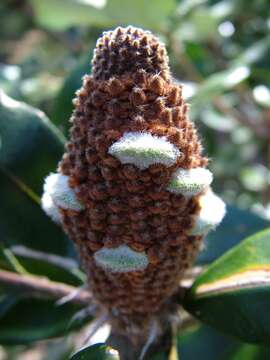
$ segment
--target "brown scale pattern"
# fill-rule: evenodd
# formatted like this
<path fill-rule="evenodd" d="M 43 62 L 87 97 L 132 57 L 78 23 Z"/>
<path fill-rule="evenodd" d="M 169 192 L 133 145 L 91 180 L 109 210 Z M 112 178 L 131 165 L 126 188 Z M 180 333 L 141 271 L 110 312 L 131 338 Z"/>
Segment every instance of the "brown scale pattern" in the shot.
<path fill-rule="evenodd" d="M 127 72 L 132 73 L 139 69 L 144 69 L 147 73 L 158 74 L 165 79 L 169 79 L 169 71 L 168 60 L 165 46 L 159 42 L 157 38 L 151 34 L 151 32 L 130 26 L 130 27 L 124 29 L 120 27 L 112 31 L 105 32 L 101 38 L 97 42 L 92 62 L 93 68 L 93 77 L 98 80 L 106 80 L 113 76 L 118 76 Z"/>
<path fill-rule="evenodd" d="M 174 170 L 179 167 L 187 169 L 207 165 L 207 159 L 201 156 L 201 147 L 196 131 L 187 116 L 187 106 L 184 102 L 181 93 L 181 86 L 174 84 L 169 75 L 166 51 L 154 36 L 147 32 L 130 28 L 119 28 L 112 32 L 107 33 L 98 41 L 93 61 L 93 75 L 86 75 L 74 101 L 75 109 L 71 119 L 73 123 L 65 153 L 59 167 L 60 172 L 70 177 L 70 184 L 75 190 L 79 199 L 85 206 L 85 210 L 79 213 L 61 210 L 64 216 L 63 226 L 66 232 L 77 245 L 83 265 L 88 276 L 89 285 L 98 302 L 104 306 L 112 313 L 135 320 L 157 312 L 175 290 L 184 272 L 194 260 L 199 250 L 201 242 L 201 236 L 189 236 L 188 233 L 193 224 L 193 215 L 199 211 L 198 196 L 189 199 L 168 192 L 166 188 Z M 180 149 L 182 154 L 175 165 L 168 167 L 159 164 L 151 165 L 147 170 L 141 170 L 130 164 L 122 164 L 108 153 L 108 147 L 127 131 L 147 131 L 153 134 L 166 137 Z M 126 244 L 136 251 L 146 251 L 150 263 L 145 270 L 122 274 L 109 273 L 96 265 L 93 256 L 94 252 L 103 247 L 116 247 L 121 244 Z"/>

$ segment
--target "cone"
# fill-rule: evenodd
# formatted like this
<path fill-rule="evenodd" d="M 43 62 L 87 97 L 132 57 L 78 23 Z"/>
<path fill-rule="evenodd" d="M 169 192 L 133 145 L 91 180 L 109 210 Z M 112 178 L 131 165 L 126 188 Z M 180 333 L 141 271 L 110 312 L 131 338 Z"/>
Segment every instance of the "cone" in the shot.
<path fill-rule="evenodd" d="M 207 158 L 202 156 L 202 149 L 196 130 L 187 115 L 188 108 L 183 99 L 181 86 L 175 83 L 170 74 L 166 49 L 150 32 L 131 27 L 106 32 L 97 42 L 92 63 L 92 75 L 86 75 L 74 101 L 75 109 L 71 118 L 72 126 L 65 153 L 58 169 L 59 179 L 68 177 L 69 190 L 74 196 L 60 196 L 65 199 L 77 198 L 77 211 L 71 206 L 55 203 L 61 215 L 61 225 L 77 246 L 90 288 L 98 304 L 111 315 L 112 322 L 121 332 L 136 328 L 142 335 L 153 319 L 163 321 L 174 308 L 171 301 L 185 270 L 191 266 L 201 247 L 202 240 L 206 232 L 200 221 L 200 231 L 194 231 L 201 211 L 201 197 L 208 193 L 212 177 L 211 173 L 205 169 Z M 218 222 L 212 221 L 207 230 L 216 226 Z M 54 202 L 55 195 L 53 189 L 49 194 Z"/>

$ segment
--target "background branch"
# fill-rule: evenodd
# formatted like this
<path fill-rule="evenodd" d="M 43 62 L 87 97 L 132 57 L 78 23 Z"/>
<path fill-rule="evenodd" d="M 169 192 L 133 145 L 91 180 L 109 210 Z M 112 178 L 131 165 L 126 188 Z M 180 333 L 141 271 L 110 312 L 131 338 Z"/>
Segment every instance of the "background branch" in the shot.
<path fill-rule="evenodd" d="M 92 297 L 91 293 L 86 290 L 82 290 L 78 292 L 78 288 L 76 287 L 65 284 L 58 282 L 52 281 L 44 277 L 30 275 L 20 274 L 4 270 L 0 270 L 0 284 L 8 289 L 8 291 L 19 292 L 21 296 L 23 294 L 28 297 L 29 296 L 40 298 L 46 298 L 58 300 L 64 297 L 71 296 L 70 303 L 86 306 L 89 306 L 92 301 Z M 74 297 L 70 295 L 77 293 Z"/>

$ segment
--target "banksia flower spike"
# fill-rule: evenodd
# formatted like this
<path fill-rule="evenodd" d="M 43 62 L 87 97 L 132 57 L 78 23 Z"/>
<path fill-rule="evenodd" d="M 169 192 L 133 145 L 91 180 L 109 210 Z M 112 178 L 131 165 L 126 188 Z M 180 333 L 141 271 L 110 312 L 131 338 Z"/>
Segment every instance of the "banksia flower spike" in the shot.
<path fill-rule="evenodd" d="M 71 119 L 72 126 L 65 153 L 56 174 L 49 176 L 45 183 L 45 191 L 61 214 L 61 225 L 77 246 L 88 280 L 89 286 L 97 303 L 109 314 L 113 329 L 120 333 L 129 334 L 131 341 L 139 343 L 145 339 L 154 320 L 156 329 L 161 329 L 161 323 L 174 309 L 172 298 L 186 269 L 190 267 L 199 252 L 203 238 L 208 231 L 218 225 L 225 213 L 224 203 L 209 190 L 213 175 L 206 168 L 208 158 L 202 157 L 202 149 L 196 130 L 187 115 L 187 106 L 183 101 L 181 85 L 175 84 L 170 74 L 166 49 L 150 32 L 131 27 L 120 28 L 107 32 L 97 41 L 92 64 L 92 75 L 86 75 L 74 101 L 75 109 Z"/>

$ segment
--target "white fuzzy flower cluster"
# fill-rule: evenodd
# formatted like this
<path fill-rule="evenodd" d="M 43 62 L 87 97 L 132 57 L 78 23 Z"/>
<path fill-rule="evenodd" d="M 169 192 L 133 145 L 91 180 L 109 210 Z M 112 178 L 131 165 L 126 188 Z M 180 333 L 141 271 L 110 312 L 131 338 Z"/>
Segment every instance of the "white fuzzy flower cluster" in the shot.
<path fill-rule="evenodd" d="M 59 210 L 55 204 L 54 203 L 51 197 L 48 193 L 44 192 L 41 199 L 41 204 L 42 208 L 47 215 L 56 223 L 59 224 L 61 223 L 61 214 Z"/>
<path fill-rule="evenodd" d="M 209 170 L 204 168 L 198 167 L 199 168 L 188 169 L 184 169 L 180 168 L 176 170 L 171 179 L 168 186 L 167 190 L 173 193 L 177 194 L 181 194 L 187 197 L 194 196 L 202 192 L 209 187 L 213 179 L 213 175 Z"/>
<path fill-rule="evenodd" d="M 216 195 L 209 189 L 206 193 L 201 196 L 199 200 L 201 208 L 199 214 L 196 216 L 194 228 L 192 230 L 191 235 L 205 235 L 211 230 L 215 229 L 219 224 L 222 220 L 226 212 L 226 207 L 224 201 Z"/>
<path fill-rule="evenodd" d="M 79 202 L 73 189 L 69 185 L 68 180 L 68 176 L 57 173 L 51 174 L 45 179 L 44 188 L 44 193 L 41 200 L 42 202 L 42 207 L 47 214 L 56 222 L 60 222 L 61 216 L 58 207 L 68 210 L 79 211 L 83 210 L 84 206 Z"/>
<path fill-rule="evenodd" d="M 148 260 L 147 255 L 143 252 L 136 252 L 126 245 L 122 245 L 116 248 L 103 248 L 97 251 L 94 255 L 95 260 L 97 264 L 106 270 L 116 273 L 124 273 L 134 271 L 144 270 L 148 264 Z"/>
<path fill-rule="evenodd" d="M 225 205 L 223 201 L 211 191 L 210 186 L 213 179 L 212 173 L 207 169 L 198 166 L 198 168 L 188 169 L 179 168 L 174 173 L 167 186 L 167 190 L 175 194 L 180 194 L 186 197 L 190 197 L 202 194 L 199 200 L 201 207 L 200 213 L 196 217 L 195 226 L 191 233 L 194 235 L 205 235 L 210 230 L 215 228 L 221 221 L 225 214 Z M 181 153 L 178 148 L 164 137 L 159 137 L 146 132 L 127 132 L 117 141 L 111 145 L 108 151 L 109 153 L 119 159 L 121 163 L 126 164 L 126 163 L 133 164 L 142 170 L 148 168 L 150 165 L 159 163 L 168 167 L 174 164 L 177 160 Z"/>
<path fill-rule="evenodd" d="M 115 156 L 122 164 L 127 164 L 125 163 L 133 164 L 140 169 L 147 169 L 150 165 L 159 163 L 168 167 L 174 164 L 181 153 L 176 146 L 168 141 L 165 137 L 161 137 L 155 136 L 147 132 L 126 132 L 121 139 L 111 145 L 108 151 L 111 155 Z"/>

